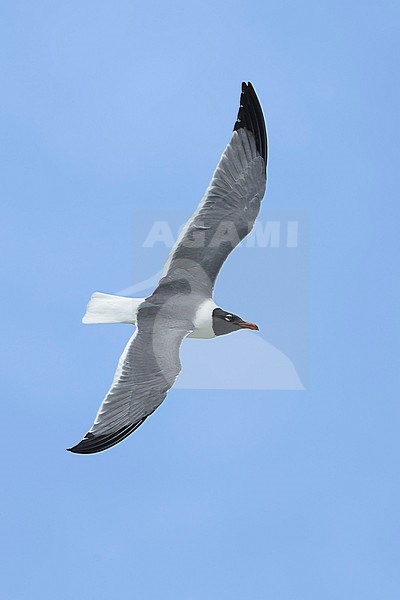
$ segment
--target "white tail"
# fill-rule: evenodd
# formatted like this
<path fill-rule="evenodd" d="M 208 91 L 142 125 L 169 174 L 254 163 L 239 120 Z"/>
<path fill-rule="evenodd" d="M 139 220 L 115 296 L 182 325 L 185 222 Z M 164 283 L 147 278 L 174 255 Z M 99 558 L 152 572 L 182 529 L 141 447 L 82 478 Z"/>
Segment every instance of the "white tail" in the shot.
<path fill-rule="evenodd" d="M 114 323 L 128 323 L 133 324 L 136 322 L 136 318 L 139 305 L 145 300 L 142 298 L 130 298 L 97 292 L 95 292 L 91 297 L 87 305 L 86 313 L 82 319 L 82 323 L 87 324 Z"/>

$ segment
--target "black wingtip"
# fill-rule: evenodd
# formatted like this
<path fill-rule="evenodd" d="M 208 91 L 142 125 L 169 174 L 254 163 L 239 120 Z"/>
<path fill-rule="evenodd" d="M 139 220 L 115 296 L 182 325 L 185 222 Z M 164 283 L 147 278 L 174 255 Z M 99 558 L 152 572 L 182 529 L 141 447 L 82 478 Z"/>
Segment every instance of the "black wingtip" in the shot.
<path fill-rule="evenodd" d="M 263 158 L 266 164 L 268 151 L 267 146 L 267 135 L 264 117 L 260 102 L 251 82 L 246 83 L 242 81 L 242 91 L 240 99 L 240 105 L 236 121 L 234 127 L 234 131 L 244 128 L 252 132 L 255 138 L 257 150 Z"/>
<path fill-rule="evenodd" d="M 67 450 L 73 453 L 82 454 L 92 454 L 104 451 L 104 450 L 108 449 L 117 444 L 134 432 L 150 415 L 147 415 L 138 421 L 127 425 L 116 431 L 106 435 L 95 435 L 92 433 L 88 432 L 78 444 L 68 449 Z"/>

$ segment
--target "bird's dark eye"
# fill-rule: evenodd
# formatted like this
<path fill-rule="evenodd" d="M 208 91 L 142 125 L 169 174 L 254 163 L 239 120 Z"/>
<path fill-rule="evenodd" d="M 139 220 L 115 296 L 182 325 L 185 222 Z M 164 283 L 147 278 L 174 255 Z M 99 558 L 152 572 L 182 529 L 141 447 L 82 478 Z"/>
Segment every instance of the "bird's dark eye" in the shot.
<path fill-rule="evenodd" d="M 233 319 L 233 315 L 229 314 L 228 313 L 225 317 L 225 320 L 229 322 L 231 322 Z"/>

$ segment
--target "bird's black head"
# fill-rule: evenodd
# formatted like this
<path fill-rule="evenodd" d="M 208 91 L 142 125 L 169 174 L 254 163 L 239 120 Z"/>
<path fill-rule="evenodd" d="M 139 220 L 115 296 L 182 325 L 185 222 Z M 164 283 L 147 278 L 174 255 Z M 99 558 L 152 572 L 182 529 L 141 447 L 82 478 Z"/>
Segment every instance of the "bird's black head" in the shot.
<path fill-rule="evenodd" d="M 242 329 L 259 330 L 258 326 L 252 323 L 246 322 L 238 316 L 232 313 L 227 312 L 219 308 L 215 308 L 212 314 L 212 324 L 213 330 L 216 336 L 223 335 Z"/>

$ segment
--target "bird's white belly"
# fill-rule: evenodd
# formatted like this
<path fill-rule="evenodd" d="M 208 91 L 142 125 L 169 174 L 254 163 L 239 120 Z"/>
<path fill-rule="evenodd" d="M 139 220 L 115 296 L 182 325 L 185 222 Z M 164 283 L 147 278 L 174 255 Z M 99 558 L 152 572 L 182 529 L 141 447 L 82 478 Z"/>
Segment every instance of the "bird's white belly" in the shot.
<path fill-rule="evenodd" d="M 194 330 L 187 336 L 190 338 L 209 339 L 215 337 L 215 334 L 212 325 L 212 315 L 213 311 L 217 306 L 212 299 L 207 299 L 201 303 L 196 313 L 194 320 Z"/>

